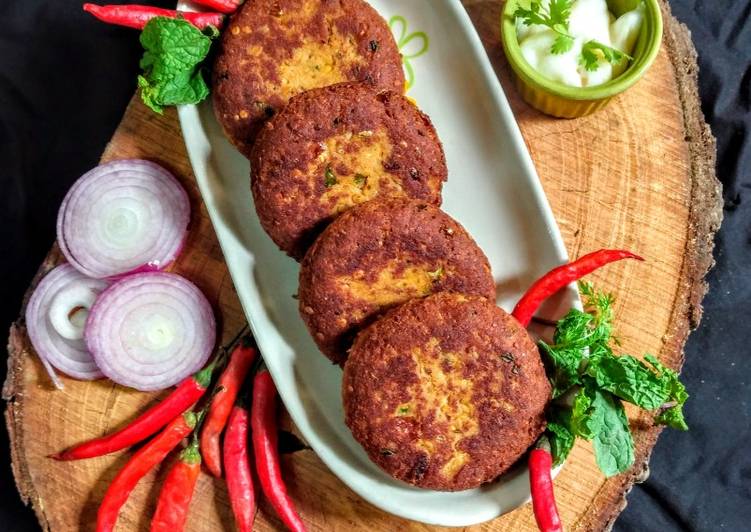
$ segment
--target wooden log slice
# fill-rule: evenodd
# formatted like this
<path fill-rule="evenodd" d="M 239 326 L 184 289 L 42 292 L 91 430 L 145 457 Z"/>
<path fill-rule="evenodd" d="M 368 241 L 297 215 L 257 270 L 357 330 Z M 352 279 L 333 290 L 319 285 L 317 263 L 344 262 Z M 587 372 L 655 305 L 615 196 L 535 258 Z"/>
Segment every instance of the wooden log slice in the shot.
<path fill-rule="evenodd" d="M 715 143 L 701 113 L 697 90 L 696 54 L 687 29 L 673 18 L 664 2 L 665 33 L 662 51 L 644 79 L 600 113 L 573 121 L 548 118 L 525 105 L 513 87 L 500 44 L 498 27 L 502 5 L 498 1 L 464 0 L 509 97 L 572 258 L 601 247 L 630 248 L 647 258 L 647 262 L 614 264 L 590 277 L 599 287 L 616 293 L 615 321 L 625 353 L 654 353 L 670 368 L 681 368 L 685 339 L 701 318 L 701 300 L 706 290 L 704 277 L 712 262 L 713 236 L 721 221 L 721 195 L 714 171 Z M 54 391 L 28 340 L 22 317 L 10 330 L 8 378 L 3 388 L 15 479 L 22 499 L 32 505 L 45 531 L 93 530 L 97 507 L 109 482 L 127 459 L 129 452 L 72 463 L 58 463 L 45 456 L 72 444 L 121 426 L 159 397 L 122 388 L 108 381 L 80 382 L 65 378 L 65 391 Z M 217 309 L 224 342 L 233 337 L 245 321 L 211 224 L 198 194 L 175 113 L 156 116 L 134 98 L 101 160 L 135 157 L 153 159 L 176 173 L 189 192 L 194 210 L 190 240 L 174 270 L 196 282 Z M 596 467 L 591 445 L 578 442 L 555 484 L 559 508 L 568 530 L 606 530 L 613 524 L 633 483 L 646 477 L 650 453 L 660 432 L 649 414 L 628 409 L 636 447 L 636 464 L 631 472 L 606 480 Z M 293 496 L 310 530 L 427 530 L 432 528 L 398 519 L 367 504 L 331 474 L 310 449 L 284 455 L 283 466 Z M 223 482 L 201 474 L 186 527 L 191 531 L 232 530 L 232 518 Z M 141 481 L 121 513 L 118 530 L 147 530 L 165 467 Z M 471 530 L 536 531 L 529 505 Z M 272 510 L 262 501 L 256 520 L 256 530 L 282 529 Z M 62 258 L 53 247 L 31 287 Z M 282 424 L 294 431 L 286 416 Z"/>

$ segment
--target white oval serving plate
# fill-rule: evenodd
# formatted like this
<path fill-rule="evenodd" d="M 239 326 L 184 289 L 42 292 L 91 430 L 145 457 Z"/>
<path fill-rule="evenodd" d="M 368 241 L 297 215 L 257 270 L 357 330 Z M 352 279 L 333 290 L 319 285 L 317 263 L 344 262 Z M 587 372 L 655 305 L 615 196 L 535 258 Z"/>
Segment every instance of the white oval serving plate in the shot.
<path fill-rule="evenodd" d="M 490 520 L 527 502 L 529 495 L 527 467 L 520 464 L 498 481 L 478 489 L 451 493 L 421 490 L 392 479 L 371 462 L 345 426 L 340 394 L 341 370 L 319 353 L 298 314 L 296 295 L 299 268 L 296 262 L 279 251 L 262 229 L 256 215 L 249 186 L 249 163 L 224 137 L 208 101 L 196 106 L 183 106 L 178 111 L 190 161 L 245 313 L 287 410 L 308 443 L 336 476 L 366 500 L 385 511 L 409 519 L 443 526 L 465 526 Z M 413 82 L 408 94 L 429 114 L 444 144 L 450 175 L 444 189 L 443 208 L 465 226 L 488 256 L 498 288 L 497 303 L 509 311 L 525 288 L 539 275 L 567 260 L 566 252 L 551 211 L 506 98 L 473 25 L 459 0 L 370 0 L 374 8 L 390 23 L 405 60 L 405 70 Z M 546 317 L 556 318 L 579 301 L 572 287 L 545 308 Z M 182 8 L 191 9 L 190 3 L 179 3 Z"/>

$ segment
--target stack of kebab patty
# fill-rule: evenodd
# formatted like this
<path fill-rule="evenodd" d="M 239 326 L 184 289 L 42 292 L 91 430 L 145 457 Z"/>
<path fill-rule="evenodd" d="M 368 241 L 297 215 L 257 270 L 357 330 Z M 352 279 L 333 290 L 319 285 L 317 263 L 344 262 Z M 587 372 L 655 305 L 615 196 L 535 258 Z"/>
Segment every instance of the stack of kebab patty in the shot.
<path fill-rule="evenodd" d="M 516 461 L 544 430 L 544 409 L 551 391 L 535 344 L 518 322 L 494 304 L 495 287 L 487 258 L 464 228 L 439 208 L 447 169 L 442 146 L 430 119 L 403 95 L 404 81 L 399 53 L 386 22 L 363 0 L 248 0 L 229 23 L 214 69 L 214 108 L 227 136 L 251 161 L 251 187 L 260 223 L 278 246 L 301 263 L 299 300 L 301 315 L 322 352 L 344 368 L 343 389 L 346 423 L 374 462 L 394 477 L 419 487 L 441 490 L 466 490 L 496 479 Z"/>

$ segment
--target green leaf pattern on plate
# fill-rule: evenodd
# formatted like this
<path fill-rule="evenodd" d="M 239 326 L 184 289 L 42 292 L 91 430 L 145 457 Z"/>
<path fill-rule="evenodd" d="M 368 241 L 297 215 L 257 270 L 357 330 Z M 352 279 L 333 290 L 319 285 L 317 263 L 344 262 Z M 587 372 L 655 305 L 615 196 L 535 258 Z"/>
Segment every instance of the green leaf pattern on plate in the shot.
<path fill-rule="evenodd" d="M 397 45 L 402 57 L 406 80 L 406 89 L 409 90 L 414 83 L 415 77 L 414 70 L 411 61 L 427 52 L 429 47 L 429 39 L 425 32 L 419 31 L 408 33 L 408 25 L 406 20 L 403 16 L 397 15 L 393 15 L 389 21 L 389 26 L 395 37 Z"/>

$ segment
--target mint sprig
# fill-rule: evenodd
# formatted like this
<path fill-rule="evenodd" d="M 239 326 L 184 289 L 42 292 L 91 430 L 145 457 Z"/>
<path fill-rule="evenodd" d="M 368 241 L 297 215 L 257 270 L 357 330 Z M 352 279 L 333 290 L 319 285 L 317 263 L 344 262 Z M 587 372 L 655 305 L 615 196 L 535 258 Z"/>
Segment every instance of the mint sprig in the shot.
<path fill-rule="evenodd" d="M 217 29 L 210 26 L 203 32 L 185 20 L 162 17 L 155 17 L 146 24 L 140 36 L 140 41 L 145 51 L 140 63 L 144 74 L 138 76 L 138 84 L 143 102 L 154 111 L 161 114 L 165 106 L 197 103 L 208 97 L 209 89 L 203 77 L 201 65 L 208 54 L 212 39 L 218 35 Z"/>
<path fill-rule="evenodd" d="M 651 355 L 645 355 L 645 362 L 630 355 L 616 355 L 612 348 L 618 342 L 612 337 L 613 296 L 596 292 L 590 284 L 580 283 L 586 311 L 573 309 L 559 321 L 551 344 L 540 342 L 541 352 L 553 390 L 553 398 L 560 398 L 551 405 L 547 414 L 548 427 L 546 433 L 551 443 L 551 450 L 555 464 L 563 463 L 577 437 L 593 442 L 598 467 L 609 477 L 627 470 L 634 462 L 634 446 L 623 406 L 625 401 L 656 413 L 655 422 L 681 430 L 688 430 L 682 410 L 688 395 L 676 372 L 666 367 Z"/>

